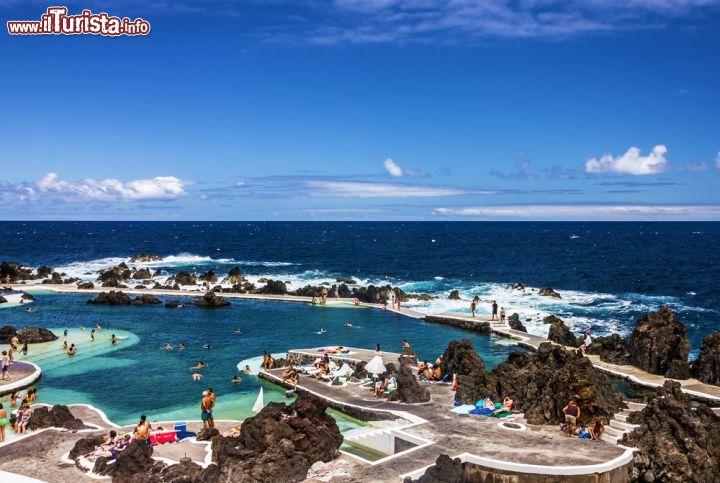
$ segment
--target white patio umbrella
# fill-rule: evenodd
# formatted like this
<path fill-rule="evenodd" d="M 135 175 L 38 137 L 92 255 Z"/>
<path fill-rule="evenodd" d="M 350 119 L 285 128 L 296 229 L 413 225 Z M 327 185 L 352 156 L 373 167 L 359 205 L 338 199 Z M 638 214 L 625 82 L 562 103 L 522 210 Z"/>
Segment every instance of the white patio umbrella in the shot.
<path fill-rule="evenodd" d="M 387 372 L 385 367 L 381 355 L 376 355 L 365 365 L 365 370 L 370 373 L 375 377 L 380 374 Z"/>

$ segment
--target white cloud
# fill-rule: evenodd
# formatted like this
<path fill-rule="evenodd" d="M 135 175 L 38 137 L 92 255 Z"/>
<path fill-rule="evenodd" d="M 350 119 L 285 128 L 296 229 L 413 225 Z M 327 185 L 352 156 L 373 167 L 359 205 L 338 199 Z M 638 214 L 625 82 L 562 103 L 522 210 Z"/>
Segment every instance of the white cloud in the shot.
<path fill-rule="evenodd" d="M 28 188 L 28 198 L 38 199 L 46 195 L 65 201 L 98 201 L 102 202 L 133 201 L 172 200 L 187 194 L 184 189 L 185 182 L 173 176 L 166 176 L 122 182 L 112 178 L 97 180 L 89 178 L 78 182 L 61 180 L 56 173 L 50 172 L 36 182 L 34 187 Z"/>
<path fill-rule="evenodd" d="M 393 177 L 402 177 L 404 173 L 402 168 L 391 158 L 384 159 L 383 165 L 388 174 Z"/>
<path fill-rule="evenodd" d="M 667 170 L 667 161 L 665 157 L 667 150 L 665 145 L 659 144 L 654 147 L 649 155 L 643 157 L 639 148 L 635 147 L 629 148 L 627 152 L 621 156 L 614 157 L 608 153 L 599 158 L 592 158 L 587 161 L 585 165 L 585 171 L 588 173 L 614 173 L 636 175 L 649 175 L 661 173 Z"/>
<path fill-rule="evenodd" d="M 560 220 L 715 220 L 720 219 L 720 205 L 503 205 L 499 206 L 436 208 L 434 214 L 448 217 L 494 219 Z"/>
<path fill-rule="evenodd" d="M 487 195 L 496 194 L 496 191 L 469 190 L 457 188 L 425 185 L 418 185 L 398 183 L 379 183 L 356 181 L 310 180 L 304 183 L 311 190 L 309 194 L 316 196 L 350 197 L 365 198 L 393 198 L 416 197 L 439 197 L 475 194 L 476 195 Z"/>
<path fill-rule="evenodd" d="M 717 168 L 720 169 L 720 152 L 718 152 L 716 157 L 715 159 L 715 163 Z"/>

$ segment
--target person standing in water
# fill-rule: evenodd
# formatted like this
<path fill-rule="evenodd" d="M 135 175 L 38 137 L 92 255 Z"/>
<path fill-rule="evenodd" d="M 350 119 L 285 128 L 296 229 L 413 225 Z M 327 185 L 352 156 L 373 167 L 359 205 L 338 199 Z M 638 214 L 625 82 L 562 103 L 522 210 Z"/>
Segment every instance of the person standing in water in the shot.
<path fill-rule="evenodd" d="M 497 320 L 498 310 L 498 305 L 496 301 L 494 300 L 492 303 L 492 315 L 491 320 Z"/>
<path fill-rule="evenodd" d="M 471 309 L 471 314 L 473 318 L 475 317 L 476 303 L 474 299 L 471 303 L 470 307 Z"/>
<path fill-rule="evenodd" d="M 28 343 L 26 342 L 24 342 L 22 349 L 23 356 L 27 356 L 28 352 Z"/>
<path fill-rule="evenodd" d="M 95 329 L 92 329 L 90 333 L 90 337 L 92 343 L 93 342 L 95 341 Z"/>
<path fill-rule="evenodd" d="M 116 345 L 117 341 L 115 334 L 112 334 L 111 337 L 111 343 L 112 345 Z"/>
<path fill-rule="evenodd" d="M 5 428 L 8 422 L 7 417 L 7 413 L 2 404 L 1 402 L 0 404 L 0 443 L 4 442 L 5 440 Z"/>

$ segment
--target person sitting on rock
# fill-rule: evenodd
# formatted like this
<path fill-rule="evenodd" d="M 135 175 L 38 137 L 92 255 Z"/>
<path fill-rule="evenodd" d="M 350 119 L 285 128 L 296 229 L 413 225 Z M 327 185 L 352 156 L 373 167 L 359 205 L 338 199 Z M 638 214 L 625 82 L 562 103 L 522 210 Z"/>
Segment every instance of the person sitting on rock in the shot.
<path fill-rule="evenodd" d="M 493 411 L 493 415 L 495 415 L 499 414 L 503 412 L 511 412 L 512 406 L 514 402 L 509 396 L 506 396 L 503 401 L 503 404 L 500 408 Z"/>
<path fill-rule="evenodd" d="M 567 436 L 572 437 L 574 433 L 576 423 L 580 416 L 581 412 L 575 401 L 571 400 L 565 408 L 563 408 L 563 412 L 565 416 L 565 420 L 567 424 Z"/>
<path fill-rule="evenodd" d="M 381 376 L 381 378 L 375 383 L 374 392 L 376 398 L 379 398 L 381 394 L 383 394 L 389 383 L 389 381 L 385 376 Z"/>
<path fill-rule="evenodd" d="M 600 420 L 596 420 L 595 422 L 589 429 L 592 440 L 599 440 L 605 430 L 604 423 Z"/>

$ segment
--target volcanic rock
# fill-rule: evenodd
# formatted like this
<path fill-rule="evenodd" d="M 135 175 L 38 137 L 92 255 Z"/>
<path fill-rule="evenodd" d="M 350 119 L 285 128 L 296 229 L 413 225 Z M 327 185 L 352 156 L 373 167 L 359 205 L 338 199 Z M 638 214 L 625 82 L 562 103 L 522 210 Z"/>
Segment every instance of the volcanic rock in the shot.
<path fill-rule="evenodd" d="M 690 343 L 686 335 L 687 328 L 681 321 L 677 320 L 675 312 L 665 305 L 660 311 L 647 313 L 639 319 L 633 332 L 626 341 L 625 346 L 630 355 L 629 362 L 636 367 L 653 374 L 665 375 L 669 377 L 677 377 L 689 373 L 688 355 L 690 348 Z M 672 361 L 677 361 L 674 365 Z"/>
<path fill-rule="evenodd" d="M 94 289 L 94 284 L 91 282 L 86 282 L 78 284 L 78 288 L 81 289 Z"/>
<path fill-rule="evenodd" d="M 257 290 L 257 293 L 264 294 L 283 295 L 287 293 L 287 287 L 285 283 L 279 280 L 268 280 L 265 286 Z"/>
<path fill-rule="evenodd" d="M 407 403 L 417 403 L 428 402 L 430 399 L 430 394 L 427 388 L 420 385 L 416 376 L 412 370 L 408 365 L 401 364 L 399 371 L 396 377 L 397 385 L 397 390 L 390 394 L 389 400 L 393 401 L 398 400 Z"/>
<path fill-rule="evenodd" d="M 3 326 L 1 327 L 0 328 L 0 342 L 5 342 L 9 341 L 13 338 L 12 337 L 16 335 L 16 328 L 12 326 Z"/>
<path fill-rule="evenodd" d="M 336 277 L 336 282 L 350 285 L 354 285 L 358 282 L 351 278 L 340 277 Z"/>
<path fill-rule="evenodd" d="M 208 427 L 200 430 L 197 435 L 196 438 L 197 441 L 209 441 L 214 437 L 219 435 L 220 433 L 218 429 L 213 427 Z"/>
<path fill-rule="evenodd" d="M 516 352 L 511 353 L 507 361 L 495 368 L 492 373 L 496 382 L 496 393 L 500 396 L 509 396 L 514 400 L 516 408 L 525 413 L 525 417 L 530 424 L 555 424 L 563 419 L 562 410 L 570 400 L 575 400 L 581 409 L 580 424 L 586 425 L 597 419 L 607 421 L 624 406 L 622 394 L 613 387 L 605 374 L 595 370 L 590 360 L 574 351 L 546 342 L 540 345 L 536 353 Z"/>
<path fill-rule="evenodd" d="M 457 390 L 454 398 L 464 404 L 474 404 L 480 399 L 485 397 L 489 394 L 495 395 L 494 388 L 495 384 L 493 375 L 486 371 L 484 362 L 475 350 L 468 339 L 451 341 L 444 353 L 441 368 L 442 373 L 446 375 L 455 375 L 457 379 Z"/>
<path fill-rule="evenodd" d="M 167 308 L 176 308 L 180 306 L 181 302 L 178 300 L 168 300 L 170 301 L 166 301 L 164 305 Z"/>
<path fill-rule="evenodd" d="M 143 294 L 135 297 L 135 299 L 130 303 L 133 305 L 154 305 L 161 304 L 161 301 L 155 297 L 149 294 Z"/>
<path fill-rule="evenodd" d="M 508 317 L 508 324 L 511 329 L 520 331 L 525 332 L 527 332 L 527 330 L 523 323 L 520 320 L 520 316 L 516 313 L 514 313 Z"/>
<path fill-rule="evenodd" d="M 167 283 L 169 284 L 174 283 L 172 284 L 187 285 L 193 285 L 197 284 L 197 277 L 193 272 L 180 271 L 170 278 Z"/>
<path fill-rule="evenodd" d="M 256 416 L 247 419 L 242 423 L 240 437 L 218 437 L 213 440 L 213 451 L 218 467 L 205 469 L 204 476 L 216 478 L 212 481 L 243 481 L 254 482 L 271 481 L 298 482 L 306 479 L 308 470 L 312 464 L 318 461 L 326 462 L 335 458 L 343 438 L 334 419 L 325 412 L 327 406 L 315 396 L 301 393 L 297 400 L 288 406 L 282 403 L 271 402 Z M 208 476 L 207 471 L 215 471 L 216 473 Z"/>
<path fill-rule="evenodd" d="M 452 290 L 449 295 L 448 298 L 448 300 L 461 300 L 460 295 L 458 290 Z"/>
<path fill-rule="evenodd" d="M 53 271 L 51 267 L 43 265 L 41 265 L 41 266 L 37 268 L 37 278 L 44 278 L 49 276 Z"/>
<path fill-rule="evenodd" d="M 526 284 L 522 283 L 511 283 L 506 286 L 507 289 L 518 290 L 522 291 L 526 289 L 528 287 Z"/>
<path fill-rule="evenodd" d="M 100 474 L 112 476 L 114 482 L 124 482 L 147 481 L 151 479 L 148 477 L 150 473 L 156 472 L 160 469 L 165 467 L 165 465 L 152 459 L 153 450 L 151 446 L 138 441 L 134 441 L 123 451 L 119 453 L 115 463 L 114 464 L 98 465 L 97 462 L 94 470 L 100 471 Z"/>
<path fill-rule="evenodd" d="M 643 481 L 686 482 L 704 482 L 717 481 L 720 474 L 720 435 L 717 430 L 720 426 L 720 419 L 707 405 L 701 404 L 693 411 L 690 398 L 682 393 L 680 384 L 674 381 L 666 381 L 663 387 L 658 389 L 656 397 L 650 400 L 635 421 L 641 425 L 621 440 L 623 445 L 641 449 L 634 454 L 631 479 Z"/>
<path fill-rule="evenodd" d="M 103 292 L 99 293 L 95 299 L 89 300 L 86 303 L 93 304 L 121 305 L 129 305 L 131 302 L 130 297 L 125 293 L 121 291 L 110 291 L 108 292 Z"/>
<path fill-rule="evenodd" d="M 546 288 L 542 288 L 538 291 L 538 295 L 556 298 L 561 298 L 561 295 L 553 289 L 548 287 L 544 287 Z"/>
<path fill-rule="evenodd" d="M 233 267 L 229 272 L 227 278 L 223 279 L 223 283 L 234 285 L 241 284 L 245 279 L 242 274 L 240 267 Z"/>
<path fill-rule="evenodd" d="M 34 430 L 53 427 L 74 430 L 82 429 L 84 425 L 82 421 L 74 417 L 66 405 L 56 405 L 51 408 L 44 406 L 39 406 L 34 408 L 32 417 L 29 422 L 28 429 Z"/>
<path fill-rule="evenodd" d="M 459 458 L 451 459 L 447 454 L 442 454 L 437 459 L 434 465 L 428 468 L 425 472 L 419 479 L 413 480 L 407 476 L 403 483 L 462 483 L 467 480 L 464 479 L 463 464 Z"/>
<path fill-rule="evenodd" d="M 62 275 L 57 272 L 53 272 L 51 275 L 50 279 L 50 283 L 55 284 L 62 284 L 63 282 Z"/>
<path fill-rule="evenodd" d="M 292 294 L 299 296 L 314 297 L 320 297 L 322 292 L 322 288 L 310 285 L 305 285 L 307 286 L 295 290 Z"/>
<path fill-rule="evenodd" d="M 58 337 L 48 329 L 35 327 L 26 329 L 18 333 L 17 335 L 21 343 L 40 343 L 54 341 L 58 339 Z"/>
<path fill-rule="evenodd" d="M 7 303 L 7 299 L 5 297 L 1 296 L 0 297 L 0 304 L 5 303 Z"/>
<path fill-rule="evenodd" d="M 150 254 L 141 254 L 133 256 L 129 259 L 129 263 L 143 263 L 159 261 L 161 259 L 159 256 Z"/>
<path fill-rule="evenodd" d="M 214 283 L 218 281 L 218 277 L 217 276 L 213 270 L 208 270 L 207 272 L 198 276 L 198 280 L 201 281 L 209 283 Z"/>
<path fill-rule="evenodd" d="M 32 294 L 28 293 L 23 293 L 20 298 L 25 301 L 35 301 L 35 297 Z"/>
<path fill-rule="evenodd" d="M 415 299 L 421 301 L 429 301 L 437 298 L 425 293 L 410 293 L 412 294 L 408 294 L 408 298 L 413 299 Z"/>
<path fill-rule="evenodd" d="M 575 347 L 577 339 L 576 337 L 560 318 L 550 315 L 543 320 L 543 323 L 550 324 L 550 326 L 547 338 L 551 341 L 567 346 Z"/>
<path fill-rule="evenodd" d="M 198 307 L 207 308 L 214 308 L 228 306 L 231 304 L 224 297 L 216 295 L 216 293 L 212 291 L 209 291 L 204 294 L 205 295 L 194 304 Z"/>
<path fill-rule="evenodd" d="M 341 298 L 349 298 L 353 297 L 353 294 L 346 284 L 341 284 L 338 286 L 333 286 L 332 290 L 331 291 L 331 295 L 334 297 L 336 293 Z"/>
<path fill-rule="evenodd" d="M 720 332 L 714 332 L 705 337 L 703 340 L 700 353 L 698 359 L 692 365 L 692 372 L 695 377 L 702 382 L 720 386 Z"/>
<path fill-rule="evenodd" d="M 8 276 L 10 279 L 11 283 L 24 280 L 28 280 L 36 278 L 31 269 L 23 266 L 15 262 L 0 262 L 0 282 L 5 283 Z"/>
<path fill-rule="evenodd" d="M 97 436 L 93 436 L 82 438 L 76 441 L 74 446 L 69 453 L 69 458 L 73 460 L 81 456 L 92 453 L 94 451 L 95 447 L 101 445 L 105 440 L 105 435 L 99 435 Z"/>
<path fill-rule="evenodd" d="M 139 280 L 143 280 L 150 279 L 152 278 L 152 274 L 148 268 L 141 268 L 133 273 L 132 275 L 132 279 Z"/>
<path fill-rule="evenodd" d="M 613 334 L 609 336 L 592 338 L 592 343 L 586 349 L 586 354 L 599 355 L 601 360 L 613 364 L 623 365 L 628 363 L 629 354 L 627 352 L 624 341 L 622 339 L 618 334 Z"/>

